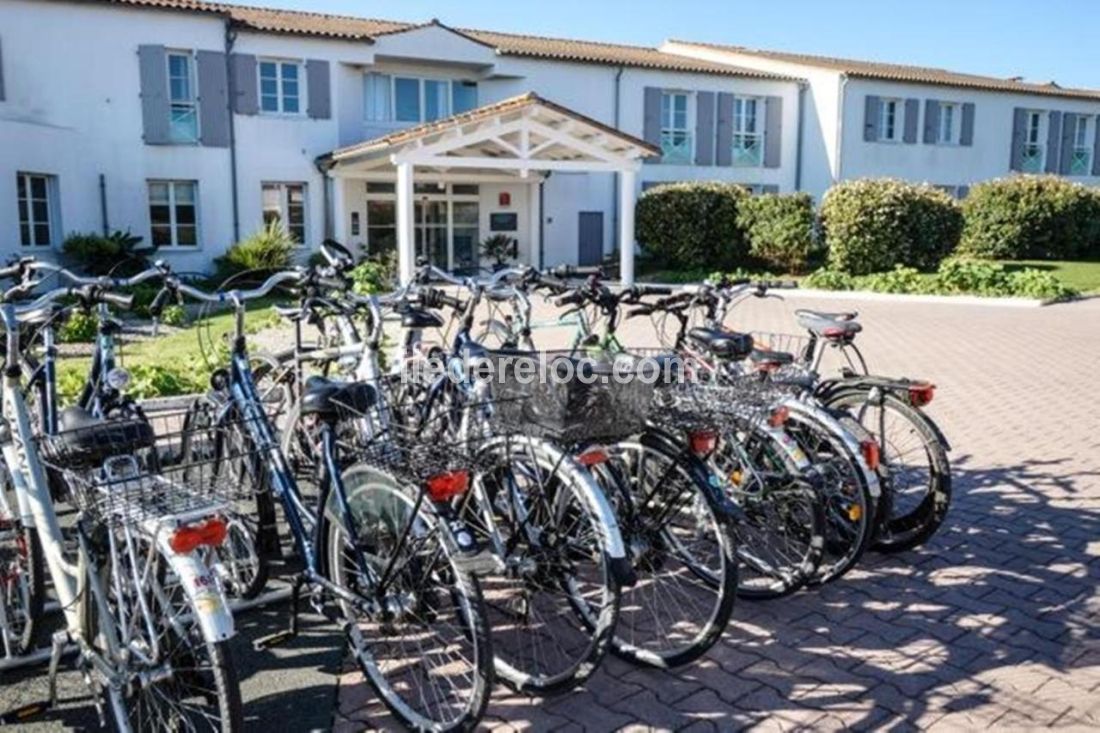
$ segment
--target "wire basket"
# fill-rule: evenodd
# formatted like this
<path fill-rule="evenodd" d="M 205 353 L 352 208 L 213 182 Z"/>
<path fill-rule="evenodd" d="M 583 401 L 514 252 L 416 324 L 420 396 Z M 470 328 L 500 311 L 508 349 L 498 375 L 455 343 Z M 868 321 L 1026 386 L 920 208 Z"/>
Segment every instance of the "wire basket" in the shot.
<path fill-rule="evenodd" d="M 661 364 L 635 354 L 589 357 L 564 351 L 530 352 L 498 351 L 488 354 L 492 364 L 493 426 L 498 431 L 548 438 L 570 444 L 584 441 L 619 439 L 643 430 L 653 402 L 653 394 L 661 379 Z"/>
<path fill-rule="evenodd" d="M 771 415 L 779 402 L 787 396 L 784 390 L 757 375 L 748 375 L 741 377 L 724 376 L 721 382 L 688 379 L 655 392 L 651 422 L 666 429 L 689 430 L 711 429 L 725 432 L 742 428 Z"/>
<path fill-rule="evenodd" d="M 65 488 L 72 503 L 90 520 L 112 526 L 141 524 L 150 520 L 184 522 L 219 511 L 230 502 L 253 497 L 264 457 L 251 447 L 247 425 L 241 420 L 218 419 L 220 414 L 211 404 L 199 401 L 185 410 L 162 411 L 151 415 L 95 420 L 85 417 L 80 426 L 38 439 L 39 455 L 52 480 Z"/>
<path fill-rule="evenodd" d="M 796 360 L 803 360 L 810 345 L 810 338 L 803 335 L 769 332 L 752 331 L 755 350 L 789 353 L 794 356 Z"/>

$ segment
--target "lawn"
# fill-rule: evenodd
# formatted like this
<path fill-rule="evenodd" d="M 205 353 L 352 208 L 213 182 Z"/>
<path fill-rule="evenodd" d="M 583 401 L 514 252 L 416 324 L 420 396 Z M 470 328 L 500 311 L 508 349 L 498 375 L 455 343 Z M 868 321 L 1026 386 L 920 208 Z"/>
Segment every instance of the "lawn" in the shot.
<path fill-rule="evenodd" d="M 1026 261 L 1005 262 L 1006 269 L 1017 270 L 1029 267 L 1051 273 L 1068 285 L 1078 290 L 1083 294 L 1100 293 L 1100 261 L 1063 261 L 1030 260 Z"/>

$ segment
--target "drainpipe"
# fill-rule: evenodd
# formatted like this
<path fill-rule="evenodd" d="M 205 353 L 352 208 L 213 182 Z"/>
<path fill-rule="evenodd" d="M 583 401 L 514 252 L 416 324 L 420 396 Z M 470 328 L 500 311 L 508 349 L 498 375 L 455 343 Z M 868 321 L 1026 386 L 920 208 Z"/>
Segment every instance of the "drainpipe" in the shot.
<path fill-rule="evenodd" d="M 842 180 L 843 144 L 843 122 L 846 103 L 846 88 L 848 81 L 848 74 L 841 74 L 840 87 L 838 96 L 837 129 L 835 145 L 836 165 L 835 163 L 834 183 Z"/>
<path fill-rule="evenodd" d="M 99 187 L 102 231 L 104 236 L 109 236 L 110 232 L 108 213 L 106 183 L 105 174 L 99 173 Z"/>
<path fill-rule="evenodd" d="M 235 130 L 234 94 L 227 94 L 227 106 L 229 125 L 230 176 L 233 228 L 233 242 L 240 242 L 240 218 L 238 184 L 238 169 Z M 232 27 L 232 21 L 227 18 L 225 22 L 225 58 L 227 78 L 231 90 L 233 86 L 231 56 L 237 36 Z"/>
<path fill-rule="evenodd" d="M 544 246 L 545 240 L 544 231 L 546 218 L 545 207 L 545 198 L 544 194 L 546 181 L 548 181 L 552 175 L 554 171 L 546 171 L 545 175 L 541 183 L 538 184 L 539 207 L 540 217 L 539 226 L 538 259 L 538 264 L 539 270 L 545 269 L 544 254 Z"/>
<path fill-rule="evenodd" d="M 797 133 L 796 144 L 795 177 L 794 188 L 796 192 L 802 191 L 803 167 L 803 141 L 805 122 L 805 104 L 807 88 L 807 82 L 799 81 L 798 104 Z"/>
<path fill-rule="evenodd" d="M 613 120 L 613 126 L 617 131 L 620 127 L 621 93 L 621 79 L 626 67 L 618 66 L 614 78 Z M 618 190 L 621 184 L 621 174 L 616 171 L 613 175 L 613 183 L 612 200 L 613 204 L 612 241 L 614 241 L 619 227 L 620 212 Z"/>

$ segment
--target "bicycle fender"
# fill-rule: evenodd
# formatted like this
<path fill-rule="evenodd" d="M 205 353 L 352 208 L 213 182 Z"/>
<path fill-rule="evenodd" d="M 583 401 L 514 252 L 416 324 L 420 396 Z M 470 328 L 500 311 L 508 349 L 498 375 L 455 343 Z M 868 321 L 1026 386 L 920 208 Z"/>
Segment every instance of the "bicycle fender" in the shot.
<path fill-rule="evenodd" d="M 907 380 L 894 380 L 877 377 L 854 377 L 847 379 L 836 379 L 823 382 L 815 392 L 815 396 L 827 405 L 832 400 L 849 392 L 859 394 L 863 393 L 872 388 L 877 387 L 891 393 L 908 404 L 908 387 L 912 384 Z M 945 451 L 952 451 L 952 446 L 936 422 L 927 416 L 925 412 L 919 408 L 914 408 L 924 421 Z"/>
<path fill-rule="evenodd" d="M 788 398 L 781 403 L 792 412 L 797 412 L 813 420 L 825 425 L 831 432 L 842 440 L 845 446 L 855 458 L 866 483 L 871 497 L 877 502 L 882 494 L 882 489 L 876 472 L 870 469 L 865 460 L 858 440 L 835 418 L 826 409 L 794 398 Z"/>
<path fill-rule="evenodd" d="M 684 445 L 665 432 L 649 428 L 640 438 L 640 442 L 644 445 L 676 455 L 681 459 L 681 465 L 695 484 L 701 488 L 713 501 L 722 518 L 740 522 L 744 517 L 743 509 L 731 500 L 725 489 L 725 480 L 703 460 L 685 450 Z"/>
<path fill-rule="evenodd" d="M 235 635 L 234 620 L 220 583 L 212 570 L 202 561 L 197 552 L 182 554 L 175 553 L 169 545 L 169 536 L 167 532 L 159 532 L 157 543 L 179 580 L 182 587 L 191 601 L 197 617 L 196 620 L 205 640 L 211 643 L 227 640 Z"/>

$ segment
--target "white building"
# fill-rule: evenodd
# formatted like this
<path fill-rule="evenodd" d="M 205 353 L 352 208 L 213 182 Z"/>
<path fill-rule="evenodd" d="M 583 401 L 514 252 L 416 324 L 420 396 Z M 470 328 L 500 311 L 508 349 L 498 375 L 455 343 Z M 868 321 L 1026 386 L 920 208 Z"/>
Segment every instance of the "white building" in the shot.
<path fill-rule="evenodd" d="M 457 269 L 477 263 L 479 241 L 498 232 L 514 238 L 519 259 L 536 264 L 597 261 L 633 238 L 633 199 L 646 186 L 665 181 L 724 180 L 762 191 L 806 190 L 818 196 L 836 179 L 887 174 L 957 187 L 1019 168 L 1098 174 L 1095 141 L 1100 94 L 921 70 L 873 73 L 822 60 L 671 41 L 659 49 L 449 28 L 435 21 L 420 25 L 178 0 L 0 0 L 0 254 L 50 253 L 71 233 L 123 229 L 142 236 L 181 269 L 205 269 L 226 247 L 277 216 L 308 249 L 329 235 L 370 252 L 385 251 L 402 239 L 440 264 Z"/>

